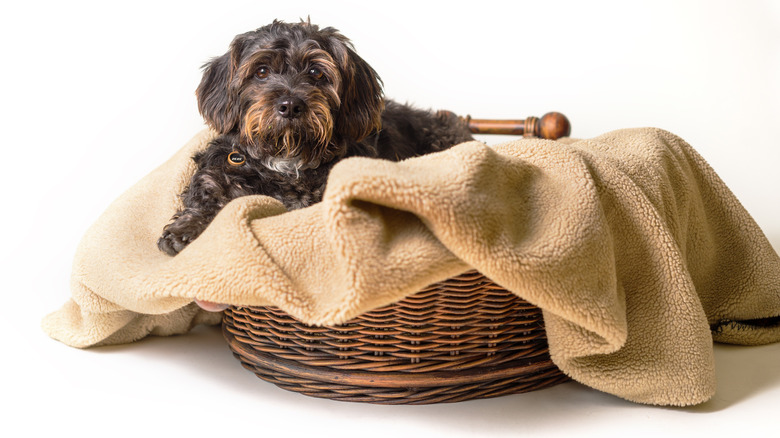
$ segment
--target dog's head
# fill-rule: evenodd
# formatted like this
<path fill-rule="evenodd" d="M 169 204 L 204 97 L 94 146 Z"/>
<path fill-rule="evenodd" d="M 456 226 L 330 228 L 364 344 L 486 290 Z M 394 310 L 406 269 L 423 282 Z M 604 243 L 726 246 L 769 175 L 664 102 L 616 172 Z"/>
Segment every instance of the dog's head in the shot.
<path fill-rule="evenodd" d="M 209 125 L 222 135 L 237 130 L 252 155 L 298 159 L 307 164 L 327 161 L 344 152 L 345 140 L 360 140 L 381 127 L 380 117 L 384 105 L 381 82 L 375 71 L 357 55 L 348 39 L 332 28 L 321 28 L 306 22 L 291 24 L 275 21 L 269 25 L 235 37 L 227 53 L 206 64 L 202 80 L 196 92 L 200 112 Z"/>

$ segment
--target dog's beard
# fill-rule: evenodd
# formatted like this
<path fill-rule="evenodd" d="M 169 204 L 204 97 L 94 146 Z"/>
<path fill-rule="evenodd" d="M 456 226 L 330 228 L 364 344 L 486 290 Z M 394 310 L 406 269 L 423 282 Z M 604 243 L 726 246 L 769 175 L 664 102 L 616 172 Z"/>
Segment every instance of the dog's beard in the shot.
<path fill-rule="evenodd" d="M 241 132 L 243 143 L 253 146 L 248 149 L 248 153 L 255 158 L 271 156 L 281 158 L 295 158 L 300 160 L 303 165 L 314 167 L 329 158 L 329 148 L 334 126 L 334 118 L 327 103 L 314 100 L 307 103 L 306 113 L 294 119 L 287 119 L 278 115 L 274 106 L 262 101 L 257 102 L 250 106 L 245 113 Z"/>

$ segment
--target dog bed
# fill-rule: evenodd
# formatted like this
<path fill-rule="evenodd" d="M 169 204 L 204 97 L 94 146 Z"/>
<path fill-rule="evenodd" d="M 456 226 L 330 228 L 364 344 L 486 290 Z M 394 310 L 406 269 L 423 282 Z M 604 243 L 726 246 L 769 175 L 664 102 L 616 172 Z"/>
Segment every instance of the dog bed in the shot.
<path fill-rule="evenodd" d="M 334 326 L 407 298 L 431 284 L 474 270 L 542 310 L 551 359 L 564 374 L 586 385 L 635 402 L 665 405 L 691 405 L 710 399 L 715 389 L 712 341 L 751 345 L 780 341 L 780 259 L 754 221 L 706 162 L 682 139 L 659 129 L 633 129 L 611 132 L 592 139 L 558 141 L 525 139 L 490 147 L 478 142 L 465 143 L 443 152 L 396 163 L 355 157 L 335 165 L 322 203 L 287 213 L 278 201 L 260 196 L 239 198 L 230 203 L 199 238 L 173 259 L 156 250 L 155 240 L 179 204 L 178 195 L 194 170 L 190 157 L 215 135 L 203 131 L 169 160 L 116 200 L 84 236 L 75 257 L 70 299 L 62 309 L 44 318 L 43 327 L 52 337 L 73 346 L 83 347 L 131 342 L 149 335 L 182 334 L 198 323 L 219 323 L 222 315 L 200 311 L 192 302 L 193 298 L 244 307 L 271 306 L 308 325 Z"/>

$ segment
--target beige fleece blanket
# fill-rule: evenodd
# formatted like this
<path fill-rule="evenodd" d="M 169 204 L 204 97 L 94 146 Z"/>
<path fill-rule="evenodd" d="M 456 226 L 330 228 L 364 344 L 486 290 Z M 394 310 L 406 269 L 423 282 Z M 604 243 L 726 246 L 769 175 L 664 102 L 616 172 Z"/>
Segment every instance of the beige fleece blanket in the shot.
<path fill-rule="evenodd" d="M 168 161 L 116 200 L 83 237 L 74 261 L 70 300 L 62 309 L 46 317 L 42 326 L 52 337 L 72 346 L 83 347 L 130 342 L 147 336 L 183 333 L 198 323 L 218 323 L 220 315 L 198 310 L 192 298 L 238 305 L 275 305 L 308 324 L 338 324 L 366 311 L 397 301 L 429 284 L 474 268 L 509 290 L 543 309 L 553 361 L 578 382 L 635 402 L 686 406 L 708 400 L 715 390 L 712 340 L 753 345 L 780 341 L 780 324 L 751 324 L 752 319 L 780 316 L 780 259 L 751 217 L 703 159 L 680 138 L 655 128 L 615 131 L 590 140 L 549 141 L 530 138 L 492 147 L 476 142 L 462 144 L 447 151 L 398 163 L 361 158 L 348 159 L 334 167 L 322 203 L 289 213 L 274 199 L 260 196 L 240 198 L 227 205 L 203 235 L 173 259 L 157 251 L 155 241 L 180 202 L 177 196 L 194 170 L 190 157 L 214 135 L 202 132 Z"/>

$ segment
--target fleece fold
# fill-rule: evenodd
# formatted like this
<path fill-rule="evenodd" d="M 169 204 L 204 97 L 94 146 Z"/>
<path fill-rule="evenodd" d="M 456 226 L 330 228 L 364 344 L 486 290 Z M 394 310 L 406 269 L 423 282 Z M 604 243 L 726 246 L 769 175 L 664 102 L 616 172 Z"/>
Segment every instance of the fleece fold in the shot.
<path fill-rule="evenodd" d="M 661 129 L 643 128 L 611 132 L 592 139 L 558 141 L 523 139 L 490 147 L 480 142 L 464 143 L 442 152 L 398 162 L 356 157 L 339 162 L 331 172 L 323 201 L 304 209 L 287 212 L 279 201 L 263 196 L 248 196 L 229 202 L 199 238 L 174 258 L 157 251 L 156 240 L 180 204 L 179 195 L 195 169 L 191 159 L 215 134 L 206 130 L 114 202 L 84 235 L 74 260 L 70 301 L 43 320 L 44 330 L 55 339 L 79 348 L 131 342 L 149 335 L 183 334 L 199 323 L 217 324 L 221 314 L 204 312 L 192 303 L 194 298 L 240 306 L 276 306 L 307 324 L 337 325 L 368 311 L 400 300 L 430 284 L 474 268 L 543 311 L 552 359 L 562 371 L 583 384 L 635 402 L 662 405 L 690 405 L 707 401 L 715 392 L 713 341 L 755 345 L 780 341 L 780 313 L 780 258 L 753 219 L 702 157 L 682 139 Z"/>

